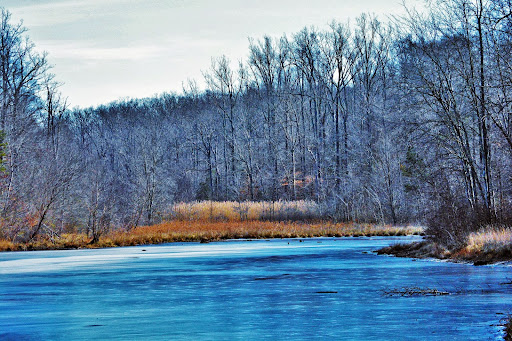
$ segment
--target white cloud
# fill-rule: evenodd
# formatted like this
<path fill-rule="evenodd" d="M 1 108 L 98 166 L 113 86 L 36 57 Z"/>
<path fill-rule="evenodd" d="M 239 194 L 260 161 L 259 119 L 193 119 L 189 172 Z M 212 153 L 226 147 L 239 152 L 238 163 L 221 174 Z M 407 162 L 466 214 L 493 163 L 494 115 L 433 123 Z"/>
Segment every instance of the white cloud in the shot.
<path fill-rule="evenodd" d="M 167 48 L 155 45 L 123 47 L 106 47 L 92 46 L 76 42 L 50 41 L 44 41 L 39 43 L 39 48 L 47 51 L 52 59 L 73 59 L 85 61 L 137 61 L 161 57 L 166 55 L 169 51 Z"/>
<path fill-rule="evenodd" d="M 97 0 L 85 1 L 87 0 L 76 0 L 74 1 L 65 1 L 39 2 L 26 5 L 14 4 L 7 8 L 18 18 L 20 18 L 31 27 L 47 26 L 59 23 L 71 23 L 84 17 L 84 14 L 86 14 L 97 9 L 97 7 L 101 2 Z"/>
<path fill-rule="evenodd" d="M 323 28 L 334 19 L 343 21 L 348 17 L 353 18 L 362 12 L 395 13 L 401 9 L 400 0 L 361 0 L 357 2 L 346 0 L 261 0 L 83 0 L 0 0 L 5 7 L 12 12 L 14 23 L 23 19 L 31 39 L 39 50 L 47 50 L 50 63 L 55 65 L 54 72 L 59 80 L 65 84 L 61 89 L 64 95 L 69 97 L 72 105 L 94 105 L 125 96 L 141 97 L 164 91 L 181 90 L 181 82 L 191 78 L 202 79 L 201 71 L 210 68 L 210 59 L 224 54 L 236 65 L 239 59 L 245 59 L 248 53 L 248 37 L 260 38 L 265 34 L 279 36 L 284 33 L 291 36 L 303 27 L 313 25 Z M 409 3 L 418 4 L 424 0 L 405 0 Z"/>

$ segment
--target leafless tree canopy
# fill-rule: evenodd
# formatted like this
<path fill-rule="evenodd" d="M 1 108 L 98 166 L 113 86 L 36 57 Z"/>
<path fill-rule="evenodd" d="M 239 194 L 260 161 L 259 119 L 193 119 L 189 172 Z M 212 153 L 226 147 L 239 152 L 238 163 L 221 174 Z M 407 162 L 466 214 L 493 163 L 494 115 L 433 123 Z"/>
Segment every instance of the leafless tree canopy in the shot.
<path fill-rule="evenodd" d="M 285 200 L 308 199 L 318 202 L 327 220 L 393 223 L 417 222 L 429 224 L 428 234 L 447 244 L 457 244 L 471 231 L 485 224 L 510 224 L 512 191 L 512 4 L 506 0 L 435 0 L 427 13 L 411 12 L 387 25 L 370 15 L 362 15 L 351 25 L 333 22 L 322 30 L 307 27 L 291 36 L 251 39 L 247 61 L 234 62 L 225 56 L 212 59 L 211 68 L 203 72 L 208 89 L 200 92 L 194 82 L 188 82 L 183 95 L 165 94 L 158 97 L 121 101 L 94 108 L 70 110 L 43 54 L 37 53 L 21 25 L 12 22 L 8 10 L 1 11 L 0 30 L 0 158 L 0 237 L 27 241 L 42 233 L 59 233 L 70 230 L 84 230 L 96 239 L 105 230 L 155 223 L 164 218 L 173 202 L 199 200 Z"/>

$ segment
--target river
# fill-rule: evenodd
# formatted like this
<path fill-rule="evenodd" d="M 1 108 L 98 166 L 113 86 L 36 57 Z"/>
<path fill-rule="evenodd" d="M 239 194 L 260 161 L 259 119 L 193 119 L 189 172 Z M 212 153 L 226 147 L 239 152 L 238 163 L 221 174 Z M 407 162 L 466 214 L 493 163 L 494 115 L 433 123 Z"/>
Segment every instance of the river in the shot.
<path fill-rule="evenodd" d="M 500 340 L 502 329 L 498 325 L 507 313 L 512 312 L 512 267 L 503 265 L 477 267 L 466 264 L 378 256 L 370 251 L 400 241 L 411 241 L 418 237 L 345 238 L 289 239 L 217 242 L 205 244 L 183 243 L 106 249 L 26 252 L 6 252 L 0 254 L 0 340 L 425 340 Z M 401 295 L 412 288 L 430 289 L 450 293 L 442 296 L 422 295 Z"/>

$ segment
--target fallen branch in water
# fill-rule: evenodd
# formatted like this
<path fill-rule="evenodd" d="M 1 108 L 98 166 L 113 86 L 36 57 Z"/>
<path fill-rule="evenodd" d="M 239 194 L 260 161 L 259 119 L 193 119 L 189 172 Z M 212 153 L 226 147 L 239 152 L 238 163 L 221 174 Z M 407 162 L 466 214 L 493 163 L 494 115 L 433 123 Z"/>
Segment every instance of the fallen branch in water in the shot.
<path fill-rule="evenodd" d="M 438 296 L 449 295 L 450 293 L 431 288 L 408 287 L 402 287 L 404 288 L 393 289 L 384 291 L 384 295 L 393 297 L 394 296 L 406 297 L 421 296 Z"/>

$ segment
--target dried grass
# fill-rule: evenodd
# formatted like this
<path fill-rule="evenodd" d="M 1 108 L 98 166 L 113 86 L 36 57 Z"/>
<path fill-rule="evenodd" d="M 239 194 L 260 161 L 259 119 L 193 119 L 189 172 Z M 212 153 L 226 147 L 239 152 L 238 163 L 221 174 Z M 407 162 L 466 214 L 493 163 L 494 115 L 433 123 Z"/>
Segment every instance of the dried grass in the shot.
<path fill-rule="evenodd" d="M 508 228 L 487 228 L 477 232 L 471 233 L 468 237 L 466 249 L 469 252 L 499 252 L 505 250 L 512 250 L 512 229 Z"/>
<path fill-rule="evenodd" d="M 394 236 L 416 234 L 422 233 L 422 229 L 415 227 L 378 226 L 369 224 L 343 224 L 317 223 L 311 224 L 291 222 L 261 222 L 257 221 L 235 222 L 218 222 L 180 221 L 175 220 L 155 225 L 138 227 L 128 232 L 116 232 L 102 238 L 98 241 L 101 246 L 119 246 L 145 244 L 155 244 L 169 242 L 202 241 L 213 241 L 231 239 L 252 239 L 287 238 L 335 237 L 350 236 Z"/>
<path fill-rule="evenodd" d="M 172 206 L 169 218 L 179 220 L 218 221 L 227 221 L 231 222 L 250 221 L 256 220 L 263 221 L 269 220 L 274 221 L 310 221 L 320 218 L 320 210 L 318 204 L 313 201 L 307 201 L 302 200 L 298 201 L 255 202 L 248 201 L 244 202 L 224 201 L 225 202 L 205 201 L 186 203 L 179 203 Z"/>
<path fill-rule="evenodd" d="M 126 246 L 175 242 L 200 241 L 204 242 L 231 239 L 254 239 L 287 238 L 332 237 L 355 236 L 399 236 L 415 234 L 419 234 L 423 231 L 420 227 L 408 226 L 404 227 L 346 223 L 306 223 L 292 222 L 246 221 L 242 222 L 232 221 L 216 221 L 218 222 L 174 220 L 155 225 L 138 227 L 127 231 L 115 231 L 100 237 L 97 243 L 91 244 L 91 239 L 83 234 L 66 234 L 53 241 L 43 239 L 27 244 L 6 244 L 9 248 L 4 248 L 0 242 L 0 250 L 30 250 L 88 248 Z"/>
<path fill-rule="evenodd" d="M 462 246 L 455 248 L 447 248 L 430 240 L 404 245 L 395 245 L 381 249 L 378 253 L 389 254 L 401 257 L 430 258 L 449 259 L 457 261 L 469 261 L 476 265 L 483 265 L 506 261 L 512 261 L 512 230 L 509 228 L 493 228 L 489 227 L 470 234 L 466 239 L 466 243 Z"/>
<path fill-rule="evenodd" d="M 16 248 L 15 244 L 10 241 L 6 240 L 0 240 L 0 251 L 12 251 L 16 250 Z"/>
<path fill-rule="evenodd" d="M 231 239 L 287 238 L 330 237 L 355 236 L 399 236 L 423 233 L 423 228 L 412 226 L 401 227 L 351 223 L 333 223 L 321 221 L 320 208 L 318 204 L 312 201 L 243 202 L 224 202 L 202 201 L 203 202 L 181 203 L 177 204 L 172 207 L 167 221 L 156 225 L 138 227 L 128 230 L 119 229 L 103 235 L 93 243 L 90 237 L 84 234 L 74 233 L 51 237 L 42 235 L 36 240 L 29 243 L 12 243 L 5 241 L 0 241 L 0 250 L 28 250 L 65 249 L 124 246 L 173 242 L 202 241 L 211 241 Z"/>
<path fill-rule="evenodd" d="M 49 238 L 46 236 L 41 236 L 37 239 L 28 243 L 14 243 L 0 239 L 0 251 L 16 251 L 39 250 L 71 249 L 75 249 L 88 247 L 90 240 L 86 234 L 74 233 L 63 234 L 56 238 Z"/>

